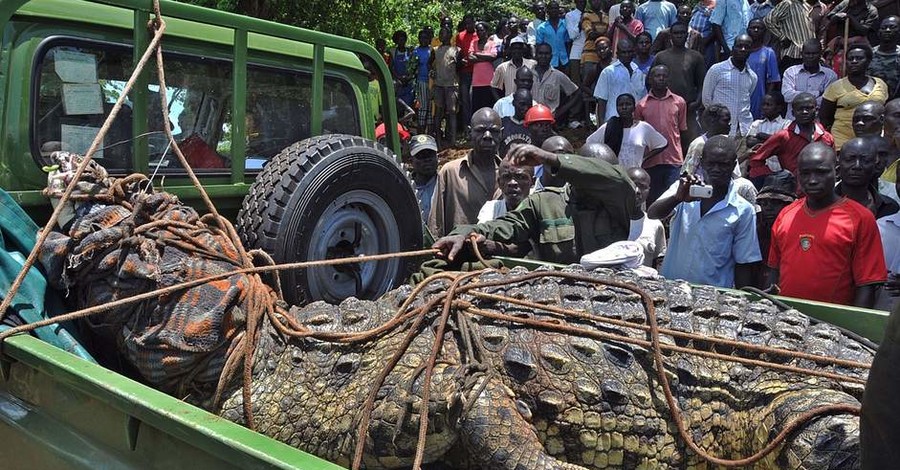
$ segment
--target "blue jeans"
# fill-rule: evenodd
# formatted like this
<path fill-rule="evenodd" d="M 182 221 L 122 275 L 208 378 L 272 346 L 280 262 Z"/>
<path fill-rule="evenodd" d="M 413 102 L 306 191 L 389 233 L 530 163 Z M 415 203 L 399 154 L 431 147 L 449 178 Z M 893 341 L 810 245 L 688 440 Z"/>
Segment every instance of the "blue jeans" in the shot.
<path fill-rule="evenodd" d="M 645 169 L 649 175 L 651 182 L 647 200 L 646 203 L 648 207 L 651 204 L 663 194 L 673 183 L 679 179 L 679 175 L 680 165 L 661 164 Z"/>

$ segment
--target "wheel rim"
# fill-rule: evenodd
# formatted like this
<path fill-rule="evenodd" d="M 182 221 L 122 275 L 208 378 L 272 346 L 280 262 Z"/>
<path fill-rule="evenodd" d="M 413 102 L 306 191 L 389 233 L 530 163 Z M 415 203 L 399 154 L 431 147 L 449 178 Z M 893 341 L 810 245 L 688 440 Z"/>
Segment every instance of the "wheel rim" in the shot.
<path fill-rule="evenodd" d="M 366 190 L 352 190 L 338 197 L 323 211 L 313 232 L 314 239 L 309 242 L 310 251 L 308 259 L 317 260 L 397 252 L 401 247 L 400 231 L 389 204 L 376 194 Z M 352 296 L 369 299 L 376 297 L 391 289 L 401 259 L 390 259 L 381 261 L 310 269 L 307 277 L 312 300 L 323 300 L 336 303 Z"/>

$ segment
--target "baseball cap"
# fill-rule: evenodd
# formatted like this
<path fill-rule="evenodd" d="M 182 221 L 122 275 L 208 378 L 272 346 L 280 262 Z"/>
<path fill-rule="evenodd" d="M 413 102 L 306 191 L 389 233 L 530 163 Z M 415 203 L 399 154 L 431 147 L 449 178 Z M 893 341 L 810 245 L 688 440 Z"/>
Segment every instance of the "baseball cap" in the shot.
<path fill-rule="evenodd" d="M 431 150 L 437 152 L 438 148 L 437 147 L 436 140 L 432 136 L 425 134 L 419 134 L 421 135 L 416 135 L 411 138 L 410 149 L 409 151 L 411 156 L 415 157 L 419 153 L 424 150 Z"/>

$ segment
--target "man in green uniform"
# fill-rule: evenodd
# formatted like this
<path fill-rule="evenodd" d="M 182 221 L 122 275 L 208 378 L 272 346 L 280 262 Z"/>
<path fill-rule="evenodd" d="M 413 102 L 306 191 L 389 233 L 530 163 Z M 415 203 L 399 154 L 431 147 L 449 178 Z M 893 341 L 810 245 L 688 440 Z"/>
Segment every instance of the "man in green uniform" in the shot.
<path fill-rule="evenodd" d="M 544 172 L 557 176 L 569 184 L 561 188 L 547 188 L 528 197 L 517 208 L 498 219 L 475 225 L 458 225 L 451 233 L 435 242 L 433 248 L 441 250 L 440 256 L 452 262 L 463 247 L 470 233 L 475 233 L 482 252 L 486 254 L 503 255 L 501 244 L 533 242 L 537 249 L 536 255 L 540 260 L 565 264 L 577 263 L 582 255 L 605 247 L 614 242 L 627 239 L 630 221 L 637 208 L 635 188 L 621 166 L 611 164 L 601 159 L 569 154 L 558 155 L 531 145 L 519 145 L 512 148 L 507 156 L 517 165 L 544 165 Z"/>

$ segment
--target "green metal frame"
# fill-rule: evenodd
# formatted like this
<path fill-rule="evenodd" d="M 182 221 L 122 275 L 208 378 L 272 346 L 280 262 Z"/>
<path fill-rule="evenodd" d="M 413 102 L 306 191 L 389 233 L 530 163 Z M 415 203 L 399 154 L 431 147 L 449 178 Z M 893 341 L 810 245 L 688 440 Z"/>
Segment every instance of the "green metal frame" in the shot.
<path fill-rule="evenodd" d="M 0 368 L 0 401 L 12 395 L 23 410 L 16 420 L 5 420 L 9 407 L 0 410 L 0 437 L 5 443 L 16 442 L 44 451 L 39 454 L 26 451 L 5 457 L 6 466 L 19 459 L 30 468 L 48 468 L 44 464 L 62 464 L 67 467 L 83 462 L 85 468 L 186 468 L 285 468 L 332 470 L 340 467 L 195 407 L 70 354 L 30 336 L 16 336 L 8 339 L 4 344 Z"/>
<path fill-rule="evenodd" d="M 380 55 L 372 46 L 356 40 L 167 0 L 160 0 L 161 11 L 168 25 L 164 46 L 189 40 L 196 44 L 209 44 L 210 49 L 226 50 L 233 63 L 232 135 L 231 176 L 200 176 L 206 187 L 218 187 L 217 197 L 240 199 L 249 187 L 244 168 L 246 130 L 243 118 L 246 112 L 247 67 L 254 54 L 272 54 L 301 65 L 300 69 L 310 69 L 312 76 L 311 135 L 321 135 L 326 67 L 329 75 L 345 70 L 358 77 L 366 73 L 357 54 L 368 57 L 376 66 L 389 145 L 398 156 L 401 148 L 396 126 L 397 115 L 391 75 Z M 0 64 L 5 70 L 0 76 L 0 107 L 5 134 L 13 137 L 3 144 L 3 158 L 15 160 L 24 157 L 23 147 L 31 146 L 26 136 L 31 122 L 24 116 L 28 103 L 15 102 L 19 90 L 26 89 L 31 80 L 31 64 L 14 63 L 16 45 L 7 43 L 16 32 L 9 28 L 11 21 L 84 25 L 86 30 L 96 31 L 111 28 L 130 33 L 136 61 L 151 39 L 146 25 L 152 16 L 152 0 L 4 0 L 0 5 L 0 21 L 6 38 Z M 359 80 L 351 80 L 358 100 L 363 136 L 373 138 L 375 121 L 365 113 L 367 94 Z M 43 206 L 48 203 L 39 190 L 6 186 L 12 196 L 23 206 Z M 145 70 L 132 92 L 135 115 L 146 115 L 149 70 Z M 133 149 L 135 170 L 146 172 L 148 168 L 148 148 L 146 138 L 135 138 Z M 178 188 L 188 180 L 170 175 L 170 187 L 190 200 L 197 196 L 191 188 Z M 134 119 L 133 135 L 146 133 L 146 120 Z M 0 161 L 0 166 L 17 175 L 16 162 Z M 236 206 L 239 202 L 229 201 L 225 206 Z M 16 112 L 6 112 L 13 106 Z"/>

